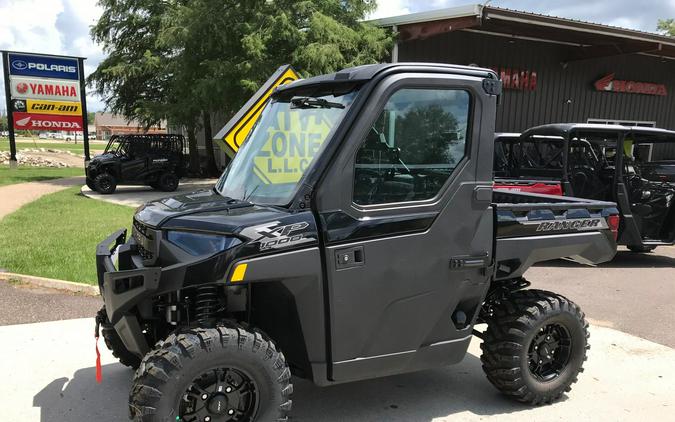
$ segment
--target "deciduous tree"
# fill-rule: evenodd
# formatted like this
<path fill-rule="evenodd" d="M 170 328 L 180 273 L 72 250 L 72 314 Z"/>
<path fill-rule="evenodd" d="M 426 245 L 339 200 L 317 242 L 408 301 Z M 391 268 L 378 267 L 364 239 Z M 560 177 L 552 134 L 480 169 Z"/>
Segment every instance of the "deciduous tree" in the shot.
<path fill-rule="evenodd" d="M 208 173 L 215 171 L 210 120 L 213 113 L 217 112 L 229 116 L 233 115 L 278 66 L 290 62 L 304 76 L 335 71 L 341 68 L 386 60 L 393 35 L 362 20 L 377 6 L 374 0 L 126 0 L 100 0 L 104 13 L 92 30 L 93 39 L 102 44 L 108 56 L 89 79 L 111 110 L 150 124 L 166 118 L 187 128 L 189 137 L 196 129 L 204 128 Z"/>

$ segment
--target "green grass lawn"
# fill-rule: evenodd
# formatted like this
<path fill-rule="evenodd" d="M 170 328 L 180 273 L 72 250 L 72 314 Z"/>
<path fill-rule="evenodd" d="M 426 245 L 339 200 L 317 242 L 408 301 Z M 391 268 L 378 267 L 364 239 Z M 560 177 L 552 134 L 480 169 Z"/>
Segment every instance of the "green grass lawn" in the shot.
<path fill-rule="evenodd" d="M 17 150 L 40 148 L 61 150 L 70 151 L 76 154 L 84 154 L 84 145 L 79 141 L 78 144 L 62 142 L 42 142 L 22 141 L 16 141 Z M 0 141 L 0 151 L 9 151 L 10 149 L 9 142 L 4 142 Z"/>
<path fill-rule="evenodd" d="M 55 168 L 41 167 L 19 166 L 15 169 L 11 169 L 6 165 L 0 165 L 0 186 L 4 185 L 53 179 L 58 178 L 74 176 L 84 176 L 84 170 L 80 168 Z"/>
<path fill-rule="evenodd" d="M 29 204 L 0 220 L 0 267 L 12 272 L 91 284 L 96 284 L 95 247 L 103 239 L 117 229 L 131 226 L 134 208 L 109 203 L 84 197 L 79 194 L 79 187 L 74 187 L 59 192 L 47 195 Z"/>

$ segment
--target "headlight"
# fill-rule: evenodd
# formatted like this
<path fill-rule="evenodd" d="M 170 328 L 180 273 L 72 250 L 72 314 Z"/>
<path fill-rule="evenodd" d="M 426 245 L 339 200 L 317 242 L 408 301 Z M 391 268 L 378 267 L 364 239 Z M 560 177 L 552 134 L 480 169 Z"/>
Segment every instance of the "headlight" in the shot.
<path fill-rule="evenodd" d="M 178 231 L 167 231 L 167 240 L 173 244 L 179 247 L 191 255 L 196 256 L 216 253 L 233 247 L 243 242 L 237 238 L 225 236 L 213 235 L 198 233 Z"/>

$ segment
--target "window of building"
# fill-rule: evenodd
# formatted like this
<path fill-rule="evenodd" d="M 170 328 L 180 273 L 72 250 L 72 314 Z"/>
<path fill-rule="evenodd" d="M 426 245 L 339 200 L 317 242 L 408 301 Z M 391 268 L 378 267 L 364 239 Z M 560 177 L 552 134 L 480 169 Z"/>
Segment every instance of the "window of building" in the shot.
<path fill-rule="evenodd" d="M 355 204 L 366 205 L 426 200 L 434 197 L 441 189 L 465 154 L 470 105 L 470 96 L 467 91 L 452 89 L 415 89 L 400 89 L 391 96 L 366 137 L 356 155 L 353 200 Z"/>

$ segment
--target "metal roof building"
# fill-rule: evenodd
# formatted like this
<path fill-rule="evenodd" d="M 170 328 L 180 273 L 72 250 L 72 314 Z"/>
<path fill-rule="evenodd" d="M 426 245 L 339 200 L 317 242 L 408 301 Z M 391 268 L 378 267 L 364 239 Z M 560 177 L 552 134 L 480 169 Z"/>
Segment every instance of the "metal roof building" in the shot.
<path fill-rule="evenodd" d="M 505 90 L 498 112 L 496 130 L 506 132 L 519 132 L 533 126 L 558 122 L 614 123 L 675 129 L 675 38 L 653 33 L 482 5 L 464 6 L 392 17 L 372 21 L 381 26 L 394 28 L 400 35 L 392 54 L 392 61 L 419 61 L 477 65 L 494 69 L 501 77 Z"/>

